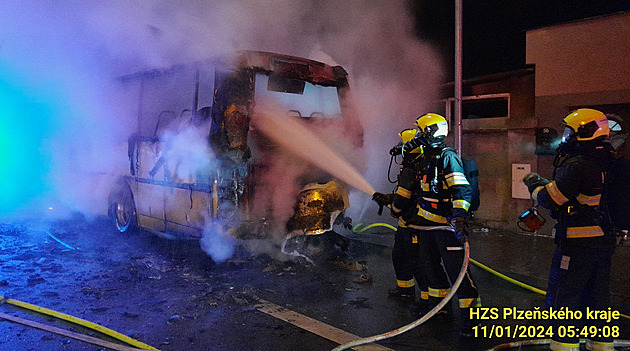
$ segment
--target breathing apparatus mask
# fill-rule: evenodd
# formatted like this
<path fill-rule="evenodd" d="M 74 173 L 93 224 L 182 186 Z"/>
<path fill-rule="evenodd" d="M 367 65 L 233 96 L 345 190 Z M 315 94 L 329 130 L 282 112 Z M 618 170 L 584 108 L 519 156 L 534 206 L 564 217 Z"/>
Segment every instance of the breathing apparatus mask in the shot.
<path fill-rule="evenodd" d="M 397 135 L 402 139 L 397 145 L 390 149 L 389 154 L 390 152 L 391 158 L 390 163 L 388 171 L 388 179 L 390 183 L 396 183 L 397 181 L 391 179 L 390 173 L 392 164 L 396 156 L 401 155 L 403 156 L 403 160 L 400 164 L 408 162 L 412 162 L 416 159 L 423 154 L 423 145 L 415 140 L 418 130 L 416 129 L 406 129 Z M 395 162 L 399 165 L 398 161 Z"/>
<path fill-rule="evenodd" d="M 389 151 L 390 155 L 395 156 L 400 155 L 404 155 L 409 153 L 414 154 L 422 154 L 423 150 L 422 149 L 423 145 L 415 140 L 416 136 L 418 135 L 418 131 L 415 129 L 406 129 L 398 134 L 401 139 L 401 141 Z"/>

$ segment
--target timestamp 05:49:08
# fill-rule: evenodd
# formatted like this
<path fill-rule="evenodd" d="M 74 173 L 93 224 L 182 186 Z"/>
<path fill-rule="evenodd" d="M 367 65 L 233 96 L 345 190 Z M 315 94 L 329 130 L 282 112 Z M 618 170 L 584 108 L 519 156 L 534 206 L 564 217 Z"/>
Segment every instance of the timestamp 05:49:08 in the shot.
<path fill-rule="evenodd" d="M 491 325 L 473 326 L 474 337 L 487 338 L 499 338 L 503 337 L 516 338 L 552 338 L 555 332 L 551 326 L 535 326 L 517 325 L 511 326 Z M 615 338 L 620 336 L 619 326 L 606 326 L 601 327 L 591 326 L 557 326 L 557 337 L 581 337 L 585 338 L 600 337 L 611 337 Z"/>

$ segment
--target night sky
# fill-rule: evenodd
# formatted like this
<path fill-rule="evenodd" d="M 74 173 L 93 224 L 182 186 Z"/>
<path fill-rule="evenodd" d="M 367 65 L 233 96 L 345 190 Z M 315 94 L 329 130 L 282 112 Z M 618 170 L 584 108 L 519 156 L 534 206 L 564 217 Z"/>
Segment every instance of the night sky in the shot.
<path fill-rule="evenodd" d="M 467 78 L 524 68 L 525 62 L 525 32 L 528 30 L 571 21 L 619 12 L 630 11 L 630 0 L 585 1 L 578 0 L 463 0 L 463 78 Z M 433 42 L 444 55 L 444 60 L 449 68 L 454 66 L 454 33 L 455 27 L 454 8 L 455 0 L 416 0 L 413 4 L 413 11 L 417 20 L 416 30 L 420 38 Z M 453 70 L 450 70 L 448 81 L 453 81 Z"/>

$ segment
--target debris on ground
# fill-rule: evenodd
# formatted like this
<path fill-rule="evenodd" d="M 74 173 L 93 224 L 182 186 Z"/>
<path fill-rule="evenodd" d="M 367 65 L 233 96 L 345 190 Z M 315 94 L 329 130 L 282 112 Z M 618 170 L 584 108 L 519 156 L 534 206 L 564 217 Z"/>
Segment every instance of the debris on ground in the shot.
<path fill-rule="evenodd" d="M 335 261 L 334 264 L 347 270 L 352 271 L 366 271 L 367 269 L 367 262 L 365 261 L 358 261 L 350 262 L 343 260 L 345 261 Z"/>
<path fill-rule="evenodd" d="M 358 278 L 353 280 L 354 283 L 362 284 L 366 283 L 370 283 L 374 280 L 372 276 L 368 274 L 363 274 Z"/>

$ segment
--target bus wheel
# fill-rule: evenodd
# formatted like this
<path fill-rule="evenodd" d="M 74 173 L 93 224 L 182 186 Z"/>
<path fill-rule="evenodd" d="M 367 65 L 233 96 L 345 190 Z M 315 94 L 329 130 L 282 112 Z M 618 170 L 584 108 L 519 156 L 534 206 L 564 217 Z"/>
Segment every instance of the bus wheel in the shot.
<path fill-rule="evenodd" d="M 117 230 L 122 233 L 131 232 L 136 229 L 136 209 L 131 191 L 127 185 L 123 185 L 113 197 L 111 205 L 114 224 Z"/>

